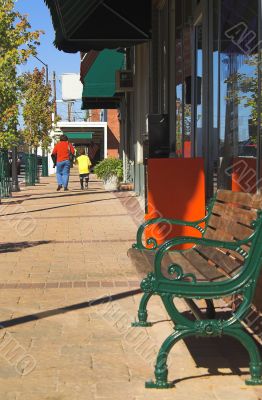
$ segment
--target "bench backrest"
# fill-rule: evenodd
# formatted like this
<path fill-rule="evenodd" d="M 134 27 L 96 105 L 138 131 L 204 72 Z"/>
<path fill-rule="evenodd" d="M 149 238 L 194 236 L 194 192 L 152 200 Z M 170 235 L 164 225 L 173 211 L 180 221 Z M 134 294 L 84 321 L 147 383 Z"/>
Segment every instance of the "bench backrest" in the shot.
<path fill-rule="evenodd" d="M 250 263 L 250 256 L 256 258 L 257 267 L 254 271 L 254 258 L 252 260 L 253 275 L 257 275 L 260 268 L 259 261 L 261 264 L 262 250 L 262 223 L 259 228 L 253 221 L 259 221 L 258 213 L 262 208 L 262 195 L 257 195 L 239 192 L 234 192 L 226 190 L 218 190 L 210 209 L 210 215 L 207 221 L 204 237 L 215 240 L 229 241 L 242 240 L 246 239 L 254 234 L 255 229 L 257 233 L 256 237 L 248 243 L 242 245 L 238 252 L 230 251 L 221 252 L 221 259 L 225 264 L 225 254 L 227 254 L 227 272 L 230 277 L 238 272 L 239 268 L 247 258 Z M 205 254 L 208 258 L 208 251 L 211 255 L 212 250 L 207 249 Z M 239 265 L 235 262 L 239 260 Z M 252 248 L 252 254 L 249 253 Z"/>
<path fill-rule="evenodd" d="M 207 228 L 204 236 L 208 238 L 223 240 L 238 240 L 245 239 L 253 233 L 254 229 L 251 223 L 257 219 L 257 211 L 262 209 L 262 195 L 255 195 L 239 192 L 234 192 L 226 190 L 218 190 L 216 197 L 215 197 L 210 217 L 207 224 Z"/>

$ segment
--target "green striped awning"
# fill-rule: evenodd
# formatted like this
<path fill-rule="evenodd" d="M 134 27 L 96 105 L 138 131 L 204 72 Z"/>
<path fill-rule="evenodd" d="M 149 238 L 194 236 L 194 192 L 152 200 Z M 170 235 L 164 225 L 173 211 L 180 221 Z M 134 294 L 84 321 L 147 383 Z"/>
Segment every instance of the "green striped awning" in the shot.
<path fill-rule="evenodd" d="M 50 10 L 54 28 L 56 33 L 55 44 L 58 49 L 67 52 L 86 52 L 93 49 L 100 50 L 107 48 L 115 49 L 119 47 L 129 47 L 140 43 L 147 42 L 151 36 L 151 0 L 135 0 L 129 1 L 115 0 L 44 0 Z"/>
<path fill-rule="evenodd" d="M 93 137 L 93 132 L 65 132 L 65 134 L 68 138 L 69 139 L 92 139 Z"/>
<path fill-rule="evenodd" d="M 124 54 L 119 52 L 115 50 L 102 50 L 97 56 L 88 71 L 84 78 L 83 91 L 82 97 L 93 98 L 110 98 L 114 96 L 116 90 L 115 85 L 115 80 L 116 70 L 123 69 L 125 60 L 124 58 Z"/>

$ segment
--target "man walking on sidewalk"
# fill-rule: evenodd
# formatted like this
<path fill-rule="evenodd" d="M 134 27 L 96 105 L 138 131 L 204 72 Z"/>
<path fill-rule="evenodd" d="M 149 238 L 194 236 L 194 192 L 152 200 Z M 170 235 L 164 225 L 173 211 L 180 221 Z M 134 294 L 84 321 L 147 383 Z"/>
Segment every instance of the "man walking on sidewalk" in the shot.
<path fill-rule="evenodd" d="M 68 191 L 68 186 L 70 171 L 70 159 L 75 155 L 75 150 L 69 141 L 67 135 L 60 135 L 60 142 L 56 144 L 53 150 L 52 155 L 52 159 L 55 160 L 56 168 L 57 183 L 58 183 L 57 191 L 61 190 L 64 186 L 64 191 Z"/>

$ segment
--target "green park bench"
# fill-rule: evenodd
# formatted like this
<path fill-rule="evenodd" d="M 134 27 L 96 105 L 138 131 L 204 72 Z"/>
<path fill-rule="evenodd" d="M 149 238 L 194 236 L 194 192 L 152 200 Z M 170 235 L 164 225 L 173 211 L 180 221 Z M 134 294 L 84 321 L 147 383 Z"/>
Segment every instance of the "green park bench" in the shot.
<path fill-rule="evenodd" d="M 225 190 L 219 190 L 207 209 L 207 216 L 200 221 L 190 222 L 160 218 L 150 220 L 141 225 L 137 233 L 137 241 L 128 252 L 138 271 L 144 278 L 141 283 L 143 293 L 138 312 L 138 320 L 132 326 L 148 326 L 153 325 L 147 320 L 148 314 L 147 310 L 148 302 L 152 295 L 159 295 L 174 325 L 174 330 L 162 344 L 157 357 L 155 369 L 155 381 L 146 382 L 146 388 L 168 388 L 173 386 L 173 382 L 168 382 L 167 358 L 172 347 L 180 340 L 191 336 L 200 337 L 220 337 L 224 335 L 231 336 L 241 342 L 248 352 L 250 357 L 250 378 L 245 381 L 247 385 L 261 385 L 262 366 L 260 354 L 255 341 L 251 335 L 247 333 L 243 325 L 244 319 L 250 310 L 255 293 L 262 263 L 262 196 L 245 193 L 238 193 Z M 191 226 L 201 232 L 201 237 L 182 236 L 171 239 L 159 246 L 155 238 L 148 238 L 144 244 L 144 231 L 148 226 L 161 223 L 176 225 Z M 228 318 L 228 312 L 224 318 L 217 318 L 215 304 L 217 299 L 228 299 L 238 298 L 238 306 L 232 309 Z M 179 311 L 175 303 L 176 298 L 183 298 L 191 309 L 194 318 Z M 205 300 L 207 306 L 205 313 L 196 305 L 200 299 Z M 192 248 L 185 250 L 179 250 L 175 247 L 183 244 L 193 244 Z"/>

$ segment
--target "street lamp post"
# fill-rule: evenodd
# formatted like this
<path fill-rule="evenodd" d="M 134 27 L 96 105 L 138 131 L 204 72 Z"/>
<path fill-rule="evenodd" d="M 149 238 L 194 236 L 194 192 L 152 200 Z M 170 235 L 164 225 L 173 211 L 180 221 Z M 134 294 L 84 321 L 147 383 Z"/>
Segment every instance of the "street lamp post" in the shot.
<path fill-rule="evenodd" d="M 45 66 L 46 78 L 46 86 L 48 83 L 48 78 L 49 80 L 48 73 L 48 65 L 41 60 L 41 59 L 36 56 L 34 56 L 37 60 Z"/>

